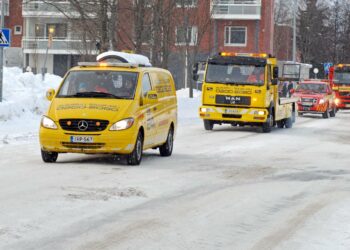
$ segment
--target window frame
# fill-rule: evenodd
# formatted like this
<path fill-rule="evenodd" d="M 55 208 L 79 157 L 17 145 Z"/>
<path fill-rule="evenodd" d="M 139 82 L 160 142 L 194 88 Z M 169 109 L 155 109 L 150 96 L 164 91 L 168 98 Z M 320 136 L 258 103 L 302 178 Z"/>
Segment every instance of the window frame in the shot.
<path fill-rule="evenodd" d="M 22 35 L 22 31 L 23 29 L 21 25 L 15 25 L 14 28 L 14 35 Z M 21 30 L 17 31 L 17 29 L 18 28 Z"/>
<path fill-rule="evenodd" d="M 191 39 L 188 44 L 190 46 L 197 46 L 198 44 L 198 27 L 196 26 L 188 26 L 186 31 L 186 35 L 187 35 L 188 29 L 191 28 Z M 186 42 L 187 41 L 182 42 L 178 42 L 178 32 L 179 28 L 186 28 L 181 26 L 176 26 L 175 33 L 175 45 L 178 46 L 183 46 L 187 45 Z"/>
<path fill-rule="evenodd" d="M 198 6 L 198 0 L 190 0 L 191 2 L 191 4 L 186 4 L 185 1 L 187 0 L 176 0 L 176 7 L 179 8 L 197 8 Z"/>
<path fill-rule="evenodd" d="M 247 37 L 248 29 L 246 26 L 225 26 L 224 29 L 224 46 L 230 46 L 241 47 L 245 47 L 247 46 L 247 42 L 248 36 Z M 230 43 L 231 39 L 231 32 L 232 28 L 238 28 L 242 29 L 243 28 L 245 32 L 245 43 Z M 227 29 L 229 29 L 229 35 L 228 39 L 229 43 L 227 43 Z"/>

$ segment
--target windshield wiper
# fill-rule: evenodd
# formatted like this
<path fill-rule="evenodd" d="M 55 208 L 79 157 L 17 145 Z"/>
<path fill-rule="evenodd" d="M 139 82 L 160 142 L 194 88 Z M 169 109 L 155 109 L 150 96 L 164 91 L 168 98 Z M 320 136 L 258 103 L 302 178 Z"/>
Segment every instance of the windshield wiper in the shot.
<path fill-rule="evenodd" d="M 113 94 L 109 93 L 101 92 L 77 92 L 77 93 L 73 95 L 61 96 L 66 98 L 83 97 L 103 97 L 107 98 L 124 99 L 128 99 L 128 97 L 122 96 L 117 96 Z"/>

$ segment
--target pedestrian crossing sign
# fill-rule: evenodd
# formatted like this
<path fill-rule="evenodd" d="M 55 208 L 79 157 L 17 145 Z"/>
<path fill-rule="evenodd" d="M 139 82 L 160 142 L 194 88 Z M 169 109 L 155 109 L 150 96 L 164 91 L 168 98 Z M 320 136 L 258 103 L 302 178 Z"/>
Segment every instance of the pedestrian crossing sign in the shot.
<path fill-rule="evenodd" d="M 11 41 L 11 34 L 10 29 L 0 29 L 0 47 L 10 47 Z"/>

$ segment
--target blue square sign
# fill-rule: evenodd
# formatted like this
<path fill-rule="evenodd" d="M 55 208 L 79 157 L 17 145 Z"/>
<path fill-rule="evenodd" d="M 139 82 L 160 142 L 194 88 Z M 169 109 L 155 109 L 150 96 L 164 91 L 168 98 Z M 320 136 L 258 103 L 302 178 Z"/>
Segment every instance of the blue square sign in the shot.
<path fill-rule="evenodd" d="M 10 47 L 11 41 L 11 30 L 9 29 L 0 29 L 0 47 Z"/>

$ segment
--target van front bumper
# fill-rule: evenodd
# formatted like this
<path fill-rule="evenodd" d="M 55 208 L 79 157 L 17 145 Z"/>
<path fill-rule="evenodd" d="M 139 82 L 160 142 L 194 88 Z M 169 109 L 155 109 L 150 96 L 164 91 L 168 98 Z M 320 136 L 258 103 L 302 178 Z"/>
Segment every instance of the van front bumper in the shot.
<path fill-rule="evenodd" d="M 262 123 L 267 121 L 268 115 L 268 110 L 265 108 L 243 108 L 225 107 L 205 106 L 206 105 L 199 107 L 199 114 L 200 118 L 207 120 L 212 120 L 231 123 L 230 122 L 253 123 Z"/>
<path fill-rule="evenodd" d="M 107 130 L 99 132 L 91 133 L 72 132 L 59 129 L 55 130 L 42 127 L 40 127 L 40 131 L 39 135 L 41 148 L 46 151 L 52 152 L 65 153 L 77 153 L 100 154 L 108 153 L 109 154 L 128 154 L 133 151 L 136 140 L 137 134 L 137 130 L 132 127 L 128 129 L 120 131 L 109 131 Z M 73 142 L 73 137 L 80 137 L 78 136 L 91 137 L 92 141 L 88 143 L 79 143 Z"/>

